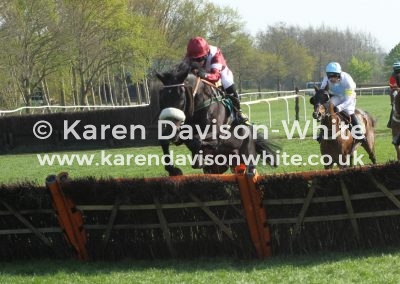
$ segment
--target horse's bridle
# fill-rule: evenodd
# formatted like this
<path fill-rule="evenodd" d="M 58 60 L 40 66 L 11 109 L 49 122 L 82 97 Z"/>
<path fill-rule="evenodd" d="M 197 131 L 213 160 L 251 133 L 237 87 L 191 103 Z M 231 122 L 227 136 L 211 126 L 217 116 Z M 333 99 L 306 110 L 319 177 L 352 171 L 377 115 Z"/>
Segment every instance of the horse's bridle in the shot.
<path fill-rule="evenodd" d="M 328 117 L 332 115 L 329 113 L 329 109 L 330 99 L 329 95 L 327 95 L 328 99 L 325 103 L 319 103 L 318 106 L 318 114 L 322 115 L 321 116 L 320 119 L 323 119 L 324 117 Z M 320 110 L 321 106 L 322 108 L 323 106 L 324 110 L 323 115 Z M 315 111 L 314 112 L 315 114 Z"/>
<path fill-rule="evenodd" d="M 190 95 L 191 95 L 193 99 L 196 95 L 200 85 L 200 82 L 202 82 L 207 85 L 208 85 L 217 90 L 219 90 L 215 85 L 206 80 L 199 78 L 201 77 L 196 77 L 195 87 L 194 88 L 192 92 L 192 86 L 185 84 L 187 83 L 183 83 L 168 85 L 164 85 L 163 88 L 169 88 L 180 87 L 184 87 L 186 92 Z M 209 105 L 210 104 L 204 103 L 203 104 L 203 105 L 199 107 L 194 110 L 195 111 L 199 110 Z M 187 101 L 185 97 L 184 109 L 186 109 L 186 105 Z M 214 100 L 210 100 L 210 103 L 214 102 L 212 101 Z"/>
<path fill-rule="evenodd" d="M 177 83 L 179 84 L 164 85 L 163 87 L 164 89 L 173 88 L 177 88 L 182 87 L 185 95 L 184 100 L 183 111 L 186 112 L 187 108 L 187 103 L 186 94 L 190 94 L 190 92 L 191 86 L 188 85 L 184 83 Z M 194 96 L 193 93 L 192 96 Z M 187 115 L 187 113 L 184 114 Z"/>

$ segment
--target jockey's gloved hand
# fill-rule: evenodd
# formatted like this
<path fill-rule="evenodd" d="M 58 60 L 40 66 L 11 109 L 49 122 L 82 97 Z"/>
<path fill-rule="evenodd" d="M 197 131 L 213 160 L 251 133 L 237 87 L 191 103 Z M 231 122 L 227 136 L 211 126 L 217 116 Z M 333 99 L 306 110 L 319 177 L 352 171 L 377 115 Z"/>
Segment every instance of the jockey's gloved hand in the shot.
<path fill-rule="evenodd" d="M 206 74 L 207 74 L 205 70 L 203 69 L 199 69 L 197 72 L 197 76 L 201 78 L 202 79 L 206 79 Z"/>
<path fill-rule="evenodd" d="M 333 109 L 335 113 L 338 113 L 339 111 L 338 107 L 336 106 L 335 105 Z"/>

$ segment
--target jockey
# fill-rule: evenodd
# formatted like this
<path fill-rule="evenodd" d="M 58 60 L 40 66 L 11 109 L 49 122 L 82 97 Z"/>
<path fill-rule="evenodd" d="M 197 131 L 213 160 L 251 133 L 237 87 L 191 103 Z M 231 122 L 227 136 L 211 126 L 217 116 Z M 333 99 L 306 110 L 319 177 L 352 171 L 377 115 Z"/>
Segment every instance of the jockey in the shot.
<path fill-rule="evenodd" d="M 397 90 L 398 86 L 398 85 L 396 81 L 396 77 L 400 74 L 400 61 L 398 61 L 393 64 L 393 72 L 390 77 L 389 80 L 389 86 L 391 90 L 391 93 L 396 90 Z M 390 115 L 389 120 L 387 124 L 387 128 L 391 128 L 391 120 L 393 113 L 393 108 L 390 113 Z M 392 100 L 391 102 L 391 106 L 393 104 Z"/>
<path fill-rule="evenodd" d="M 202 79 L 204 79 L 212 83 L 215 83 L 221 80 L 222 86 L 231 100 L 234 106 L 238 111 L 239 122 L 250 126 L 247 116 L 241 111 L 239 95 L 237 93 L 234 83 L 233 73 L 231 71 L 228 67 L 221 51 L 218 47 L 209 45 L 205 39 L 201 37 L 190 38 L 187 47 L 187 51 L 185 59 L 189 61 L 190 66 L 194 69 L 198 69 L 196 74 Z"/>
<path fill-rule="evenodd" d="M 400 61 L 398 61 L 393 64 L 393 72 L 390 77 L 389 80 L 389 86 L 391 90 L 396 89 L 398 86 L 396 80 L 396 75 L 400 73 Z"/>
<path fill-rule="evenodd" d="M 351 122 L 353 127 L 360 126 L 360 122 L 355 114 L 356 98 L 356 84 L 351 76 L 347 73 L 342 70 L 340 64 L 336 62 L 330 62 L 326 67 L 326 75 L 323 79 L 321 83 L 321 87 L 322 89 L 329 85 L 329 89 L 331 94 L 331 102 L 333 103 L 335 112 L 339 112 L 343 111 L 347 113 L 351 118 Z M 356 139 L 356 141 L 361 142 L 365 142 L 365 136 L 360 139 Z M 321 136 L 316 139 L 319 141 L 321 140 L 322 136 Z M 356 136 L 361 136 L 358 132 Z"/>

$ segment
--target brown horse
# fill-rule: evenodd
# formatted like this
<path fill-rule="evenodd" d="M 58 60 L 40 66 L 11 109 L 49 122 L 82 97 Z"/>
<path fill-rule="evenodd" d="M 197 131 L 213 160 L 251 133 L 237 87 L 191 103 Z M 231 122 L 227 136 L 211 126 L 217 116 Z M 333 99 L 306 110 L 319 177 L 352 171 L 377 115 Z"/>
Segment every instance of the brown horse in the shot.
<path fill-rule="evenodd" d="M 375 138 L 374 129 L 375 123 L 374 119 L 366 112 L 356 108 L 355 112 L 360 122 L 364 125 L 366 141 L 364 142 L 359 142 L 353 138 L 354 134 L 351 130 L 348 124 L 350 119 L 344 112 L 335 113 L 334 106 L 330 101 L 330 96 L 328 88 L 322 89 L 315 88 L 316 92 L 315 96 L 310 99 L 310 103 L 314 105 L 313 119 L 314 118 L 321 122 L 321 126 L 325 126 L 329 133 L 324 133 L 323 137 L 320 143 L 320 151 L 323 156 L 325 169 L 329 169 L 333 167 L 335 163 L 341 168 L 353 165 L 353 160 L 354 152 L 358 147 L 361 144 L 368 154 L 371 161 L 375 165 L 376 159 L 374 150 Z"/>
<path fill-rule="evenodd" d="M 400 160 L 400 98 L 399 89 L 393 89 L 390 96 L 391 96 L 392 106 L 393 104 L 393 109 L 391 121 L 392 137 L 392 144 L 394 145 L 397 155 L 397 160 Z"/>

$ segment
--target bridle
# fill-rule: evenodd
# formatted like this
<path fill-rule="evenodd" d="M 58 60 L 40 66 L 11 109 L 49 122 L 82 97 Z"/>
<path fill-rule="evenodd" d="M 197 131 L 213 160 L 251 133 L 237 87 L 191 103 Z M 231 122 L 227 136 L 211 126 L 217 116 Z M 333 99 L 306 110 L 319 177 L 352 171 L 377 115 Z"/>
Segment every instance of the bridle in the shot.
<path fill-rule="evenodd" d="M 204 84 L 208 85 L 212 88 L 218 91 L 220 91 L 215 85 L 206 80 L 199 78 L 201 77 L 196 77 L 196 81 L 194 87 L 194 88 L 186 83 L 185 82 L 181 83 L 168 85 L 164 85 L 163 88 L 176 88 L 183 87 L 184 89 L 185 94 L 184 103 L 184 110 L 186 110 L 187 104 L 187 100 L 186 95 L 192 96 L 191 97 L 191 103 L 194 104 L 194 99 L 196 96 L 200 86 L 201 81 Z M 199 106 L 197 106 L 194 110 L 194 112 L 207 107 L 211 104 L 218 101 L 221 101 L 221 99 L 217 97 L 216 98 L 212 97 L 212 98 L 205 101 Z"/>
<path fill-rule="evenodd" d="M 323 95 L 327 96 L 328 100 L 327 101 L 323 103 L 319 103 L 318 106 L 318 114 L 321 115 L 320 119 L 322 119 L 326 117 L 330 117 L 331 115 L 329 111 L 330 99 L 329 95 L 324 92 Z M 325 108 L 324 109 L 324 112 L 321 112 L 321 107 Z M 317 113 L 315 110 L 314 113 Z"/>

